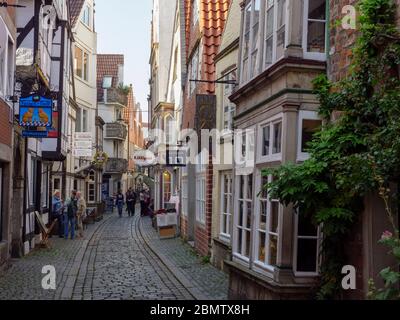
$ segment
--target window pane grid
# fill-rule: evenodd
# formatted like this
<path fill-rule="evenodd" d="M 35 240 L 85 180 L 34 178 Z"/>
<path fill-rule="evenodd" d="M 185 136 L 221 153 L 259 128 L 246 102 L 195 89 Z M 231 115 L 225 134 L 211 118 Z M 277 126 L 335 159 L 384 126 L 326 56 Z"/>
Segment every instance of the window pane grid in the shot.
<path fill-rule="evenodd" d="M 253 175 L 249 175 L 245 176 L 242 175 L 239 180 L 240 187 L 239 190 L 241 190 L 238 201 L 238 208 L 237 227 L 236 225 L 238 238 L 237 241 L 237 248 L 236 252 L 240 255 L 244 257 L 249 258 L 250 254 L 251 236 L 251 232 L 252 198 L 252 193 L 249 198 L 249 192 L 252 188 Z"/>
<path fill-rule="evenodd" d="M 278 253 L 279 233 L 280 205 L 277 200 L 269 199 L 267 192 L 263 188 L 264 185 L 272 181 L 272 176 L 266 177 L 261 176 L 259 179 L 259 184 L 260 193 L 258 210 L 257 215 L 257 231 L 256 235 L 257 237 L 256 258 L 258 262 L 267 267 L 272 267 L 276 265 L 277 261 Z M 274 212 L 273 205 L 277 205 Z"/>

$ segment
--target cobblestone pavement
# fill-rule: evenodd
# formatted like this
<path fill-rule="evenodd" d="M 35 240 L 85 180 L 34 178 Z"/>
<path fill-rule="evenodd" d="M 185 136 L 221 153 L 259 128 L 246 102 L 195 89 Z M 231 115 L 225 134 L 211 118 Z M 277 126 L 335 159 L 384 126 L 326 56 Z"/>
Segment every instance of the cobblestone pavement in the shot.
<path fill-rule="evenodd" d="M 185 286 L 197 299 L 204 300 L 226 300 L 228 291 L 228 276 L 223 272 L 219 270 L 207 263 L 202 262 L 202 260 L 189 245 L 185 243 L 180 239 L 172 239 L 160 240 L 154 228 L 153 230 L 150 218 L 144 218 L 140 220 L 142 235 L 145 241 L 151 248 L 175 274 Z"/>
<path fill-rule="evenodd" d="M 227 280 L 225 275 L 208 265 L 203 265 L 190 249 L 179 240 L 158 240 L 149 219 L 130 218 L 126 217 L 120 219 L 114 215 L 109 215 L 101 222 L 90 226 L 86 231 L 85 240 L 68 240 L 52 238 L 53 249 L 38 250 L 22 259 L 12 261 L 11 266 L 0 278 L 0 299 L 21 300 L 26 299 L 41 300 L 68 299 L 81 300 L 159 300 L 203 299 L 226 298 Z M 42 290 L 42 268 L 45 264 L 55 266 L 57 273 L 57 290 Z"/>

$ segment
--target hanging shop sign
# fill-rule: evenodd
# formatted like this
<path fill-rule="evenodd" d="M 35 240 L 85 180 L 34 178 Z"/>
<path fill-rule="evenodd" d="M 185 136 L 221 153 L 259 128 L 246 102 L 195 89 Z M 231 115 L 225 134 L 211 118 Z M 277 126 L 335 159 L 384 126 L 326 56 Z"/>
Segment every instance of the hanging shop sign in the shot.
<path fill-rule="evenodd" d="M 26 130 L 22 132 L 22 136 L 26 138 L 38 138 L 36 139 L 47 138 L 48 136 L 48 132 L 46 131 L 28 131 Z"/>
<path fill-rule="evenodd" d="M 75 133 L 74 138 L 74 144 L 73 153 L 75 157 L 93 157 L 93 147 L 92 149 L 93 141 L 93 137 L 92 133 L 88 132 L 78 132 L 80 133 Z"/>
<path fill-rule="evenodd" d="M 43 97 L 38 95 L 31 95 L 31 96 L 20 99 L 19 121 L 20 127 L 31 128 L 52 128 L 53 106 L 53 100 L 48 98 Z"/>
<path fill-rule="evenodd" d="M 93 161 L 94 165 L 101 167 L 108 161 L 108 155 L 104 152 L 97 152 L 94 157 Z"/>
<path fill-rule="evenodd" d="M 138 150 L 133 153 L 133 159 L 136 165 L 140 167 L 146 167 L 154 165 L 156 162 L 156 158 L 154 154 L 151 151 L 147 150 Z"/>

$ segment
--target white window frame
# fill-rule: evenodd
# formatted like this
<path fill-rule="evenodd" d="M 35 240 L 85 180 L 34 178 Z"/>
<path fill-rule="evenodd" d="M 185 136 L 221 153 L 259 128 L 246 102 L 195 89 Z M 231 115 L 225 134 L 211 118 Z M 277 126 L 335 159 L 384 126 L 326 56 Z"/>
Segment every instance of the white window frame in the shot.
<path fill-rule="evenodd" d="M 162 173 L 162 201 L 164 208 L 167 203 L 170 203 L 170 200 L 173 194 L 173 187 L 172 189 L 173 183 L 173 175 L 170 171 L 166 170 L 165 169 Z M 169 188 L 170 188 L 169 192 L 169 197 L 167 201 L 166 200 L 166 196 L 168 193 L 166 193 L 166 186 L 168 186 L 169 183 Z M 170 179 L 168 185 L 164 177 L 165 173 L 166 174 L 168 174 Z"/>
<path fill-rule="evenodd" d="M 7 96 L 13 95 L 14 86 L 15 64 L 15 42 L 12 37 L 2 17 L 0 17 L 0 21 L 4 26 L 7 33 L 5 42 L 6 46 L 3 50 L 4 60 L 2 64 L 3 74 L 0 74 L 1 79 L 0 80 L 0 97 L 11 107 L 11 103 L 6 101 Z M 13 46 L 12 51 L 12 63 L 9 65 L 10 59 L 9 55 L 10 51 L 10 43 Z"/>
<path fill-rule="evenodd" d="M 248 82 L 260 73 L 256 72 L 251 78 L 252 55 L 253 39 L 254 33 L 253 35 L 254 17 L 254 5 L 256 0 L 250 0 L 247 4 L 244 9 L 243 28 L 241 37 L 242 39 L 242 46 L 240 56 L 240 83 L 243 84 Z M 244 48 L 245 48 L 244 44 L 246 29 L 247 20 L 246 22 L 247 17 L 246 13 L 250 7 L 249 42 L 247 55 L 245 58 L 244 52 Z M 264 5 L 262 1 L 260 4 L 259 29 L 258 36 L 260 37 L 262 32 L 259 32 L 263 29 L 261 27 L 263 24 L 263 18 L 262 13 Z M 247 71 L 244 67 L 244 62 L 247 58 Z M 260 51 L 261 47 L 257 49 Z M 260 56 L 258 54 L 258 59 Z M 246 76 L 243 75 L 246 74 Z"/>
<path fill-rule="evenodd" d="M 277 39 L 278 31 L 284 26 L 278 26 L 278 0 L 274 0 L 273 7 L 273 28 L 272 35 L 273 39 L 272 56 L 272 60 L 270 64 L 267 64 L 266 54 L 267 42 L 266 34 L 268 25 L 266 20 L 267 16 L 266 12 L 268 7 L 265 5 L 263 9 L 263 21 L 264 25 L 263 42 L 264 49 L 263 51 L 263 55 L 262 59 L 263 69 L 266 70 L 280 60 L 284 58 L 284 55 L 278 58 L 277 57 Z M 288 22 L 289 24 L 288 15 L 288 8 L 290 0 L 286 0 L 285 5 L 285 22 L 284 20 L 285 35 L 284 50 L 286 49 L 288 42 Z M 267 4 L 269 0 L 265 0 L 265 3 Z"/>
<path fill-rule="evenodd" d="M 320 252 L 321 254 L 321 243 L 323 236 L 321 230 L 321 225 L 318 229 L 316 236 L 298 236 L 299 215 L 298 210 L 295 214 L 294 224 L 295 223 L 294 237 L 293 270 L 295 277 L 315 277 L 320 275 L 321 259 Z M 298 246 L 298 240 L 300 239 L 317 240 L 316 268 L 316 272 L 307 272 L 297 271 Z"/>
<path fill-rule="evenodd" d="M 74 73 L 76 77 L 85 82 L 88 82 L 90 77 L 90 56 L 88 52 L 79 46 L 77 45 L 75 45 L 74 59 L 75 59 Z M 82 62 L 81 60 L 82 66 L 82 76 L 78 75 L 77 70 L 77 63 L 78 63 L 76 55 L 76 50 L 80 50 L 82 53 Z M 87 56 L 86 71 L 85 73 L 85 56 Z"/>
<path fill-rule="evenodd" d="M 259 268 L 261 272 L 267 271 L 268 272 L 273 272 L 280 263 L 281 259 L 282 241 L 281 230 L 283 215 L 283 207 L 277 199 L 270 199 L 267 194 L 267 198 L 263 198 L 261 193 L 256 196 L 255 209 L 255 213 L 254 217 L 255 221 L 254 226 L 254 248 L 253 246 L 255 271 Z M 270 252 L 270 244 L 269 240 L 271 236 L 275 236 L 277 239 L 277 248 L 276 265 L 271 264 L 269 260 Z M 278 207 L 277 228 L 278 232 L 271 231 L 272 215 L 271 215 L 273 203 L 278 203 Z M 264 261 L 259 261 L 259 247 L 260 241 L 259 233 L 265 233 L 265 257 Z M 262 230 L 260 225 L 261 213 L 261 203 L 263 200 L 267 205 L 267 213 L 265 230 Z M 263 186 L 262 184 L 263 180 L 262 171 L 258 169 L 256 180 L 256 190 L 262 191 Z M 268 178 L 268 183 L 272 183 L 272 177 L 271 174 Z"/>
<path fill-rule="evenodd" d="M 327 55 L 327 31 L 326 33 L 328 23 L 327 18 L 326 16 L 324 20 L 318 20 L 308 19 L 309 1 L 310 0 L 304 0 L 303 10 L 303 44 L 302 42 L 303 48 L 303 54 L 306 59 L 310 59 L 320 61 L 326 61 Z M 324 22 L 325 24 L 325 51 L 324 53 L 314 52 L 308 52 L 307 50 L 308 34 L 308 24 L 309 20 L 314 21 L 320 22 Z M 325 0 L 325 5 L 329 5 L 326 2 Z"/>
<path fill-rule="evenodd" d="M 203 174 L 197 174 L 196 179 L 196 221 L 201 224 L 205 224 L 206 222 L 206 176 L 203 172 Z"/>
<path fill-rule="evenodd" d="M 89 113 L 89 109 L 87 109 L 83 107 L 79 107 L 76 115 L 77 119 L 75 126 L 75 131 L 79 133 L 80 132 L 89 132 L 89 117 L 90 119 Z M 84 112 L 86 112 L 86 118 L 84 118 Z M 86 130 L 84 130 L 85 128 L 86 125 Z"/>
<path fill-rule="evenodd" d="M 284 122 L 284 118 L 282 113 L 272 117 L 258 125 L 258 130 L 257 139 L 259 148 L 257 154 L 257 164 L 265 163 L 270 162 L 282 161 L 282 152 L 284 144 L 283 138 L 283 134 L 284 128 L 283 129 Z M 274 126 L 280 122 L 282 127 L 281 138 L 281 152 L 274 154 L 273 152 L 274 142 Z M 263 128 L 270 125 L 270 139 L 269 154 L 263 157 Z"/>
<path fill-rule="evenodd" d="M 225 172 L 220 175 L 221 187 L 221 191 L 220 214 L 220 239 L 224 241 L 229 242 L 231 238 L 231 229 L 233 206 L 233 186 L 234 182 L 232 172 Z M 225 196 L 227 199 L 227 208 L 225 208 Z M 228 187 L 225 183 L 226 178 L 228 178 Z M 223 231 L 226 230 L 226 232 Z"/>
<path fill-rule="evenodd" d="M 82 11 L 81 22 L 86 26 L 89 28 L 91 28 L 91 22 L 92 12 L 92 8 L 89 4 L 85 4 L 84 7 L 84 8 Z"/>
<path fill-rule="evenodd" d="M 255 146 L 257 139 L 256 132 L 256 126 L 244 129 L 239 129 L 235 131 L 235 135 L 234 144 L 235 148 L 234 153 L 234 160 L 235 166 L 237 170 L 237 174 L 242 174 L 245 172 L 249 173 L 253 171 L 255 165 L 256 159 Z M 243 143 L 245 141 L 245 151 L 243 148 Z M 243 151 L 246 153 L 243 156 Z M 243 138 L 245 135 L 245 140 Z"/>
<path fill-rule="evenodd" d="M 222 85 L 222 123 L 221 128 L 228 131 L 233 131 L 233 120 L 236 109 L 236 105 L 229 100 L 229 96 L 234 92 L 234 85 L 227 83 Z M 236 81 L 237 77 L 236 72 L 236 66 L 223 73 L 222 77 L 223 77 L 224 81 Z M 226 127 L 225 123 L 229 124 Z M 228 110 L 224 109 L 228 108 Z"/>
<path fill-rule="evenodd" d="M 249 257 L 245 256 L 246 242 L 246 232 L 250 233 L 249 241 L 252 242 L 252 226 L 253 214 L 254 213 L 250 212 L 250 227 L 245 227 L 247 225 L 239 226 L 240 203 L 243 202 L 244 203 L 243 212 L 243 218 L 242 220 L 243 224 L 246 224 L 248 216 L 248 207 L 249 203 L 252 208 L 254 188 L 254 174 L 252 173 L 248 175 L 236 175 L 235 180 L 235 190 L 234 217 L 233 244 L 233 257 L 238 259 L 238 261 L 243 263 L 249 264 L 252 251 L 252 247 L 250 242 L 249 247 Z M 252 176 L 252 191 L 251 198 L 246 198 L 248 191 L 249 177 Z M 243 189 L 244 197 L 242 198 L 239 197 L 240 193 L 240 185 L 242 176 L 244 179 L 244 185 Z M 241 250 L 239 253 L 238 243 L 239 237 L 239 233 L 241 233 Z"/>
<path fill-rule="evenodd" d="M 310 158 L 310 154 L 302 151 L 302 136 L 303 124 L 303 120 L 319 120 L 322 122 L 321 118 L 316 111 L 300 111 L 299 114 L 298 126 L 297 155 L 297 161 L 300 162 L 305 161 Z"/>
<path fill-rule="evenodd" d="M 206 159 L 205 152 L 201 152 L 197 157 L 196 174 L 196 221 L 201 224 L 205 225 L 206 221 L 206 195 L 207 189 L 206 182 L 207 184 L 206 173 L 207 164 Z"/>

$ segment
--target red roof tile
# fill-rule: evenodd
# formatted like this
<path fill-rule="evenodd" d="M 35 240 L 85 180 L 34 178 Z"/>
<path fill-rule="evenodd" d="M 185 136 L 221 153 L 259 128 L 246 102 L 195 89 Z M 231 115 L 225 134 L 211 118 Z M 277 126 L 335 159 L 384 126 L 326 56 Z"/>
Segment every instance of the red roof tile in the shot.
<path fill-rule="evenodd" d="M 202 22 L 203 40 L 204 44 L 203 55 L 204 67 L 203 74 L 204 80 L 208 80 L 212 81 L 216 79 L 216 74 L 214 58 L 218 51 L 221 42 L 222 36 L 227 18 L 230 4 L 230 0 L 201 0 L 201 8 L 203 17 Z M 210 93 L 215 91 L 215 85 L 211 83 L 207 83 L 207 89 Z"/>
<path fill-rule="evenodd" d="M 102 88 L 103 84 L 103 80 L 105 76 L 110 76 L 113 78 L 112 83 L 112 87 L 117 87 L 119 80 L 118 78 L 119 74 L 119 67 L 124 65 L 124 55 L 118 54 L 97 54 L 97 79 L 98 97 L 98 101 L 101 101 L 103 98 L 103 90 Z"/>

